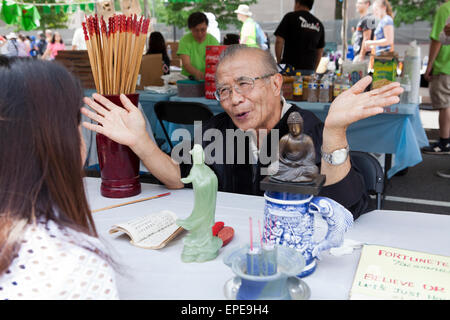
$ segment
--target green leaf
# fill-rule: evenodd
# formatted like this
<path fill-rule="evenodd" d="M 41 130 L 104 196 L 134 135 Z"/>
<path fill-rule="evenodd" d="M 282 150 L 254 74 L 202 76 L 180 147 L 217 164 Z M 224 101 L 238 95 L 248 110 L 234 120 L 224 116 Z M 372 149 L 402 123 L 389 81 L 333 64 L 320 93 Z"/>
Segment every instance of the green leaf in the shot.
<path fill-rule="evenodd" d="M 427 21 L 432 22 L 435 14 L 439 6 L 445 2 L 445 0 L 423 0 L 419 1 L 415 0 L 390 0 L 394 13 L 394 20 L 395 26 L 400 26 L 401 23 L 407 24 L 411 24 L 417 21 Z"/>
<path fill-rule="evenodd" d="M 183 0 L 173 0 L 173 2 L 165 3 L 161 0 L 155 0 L 155 9 L 158 20 L 169 25 L 173 25 L 179 28 L 187 28 L 187 20 L 189 15 L 193 12 L 197 11 L 213 13 L 216 17 L 220 29 L 226 29 L 228 25 L 234 25 L 238 28 L 240 28 L 242 24 L 238 21 L 237 16 L 234 12 L 240 4 L 246 4 L 248 5 L 257 3 L 257 0 L 228 0 L 224 1 L 210 0 L 196 0 L 193 2 L 186 2 Z"/>

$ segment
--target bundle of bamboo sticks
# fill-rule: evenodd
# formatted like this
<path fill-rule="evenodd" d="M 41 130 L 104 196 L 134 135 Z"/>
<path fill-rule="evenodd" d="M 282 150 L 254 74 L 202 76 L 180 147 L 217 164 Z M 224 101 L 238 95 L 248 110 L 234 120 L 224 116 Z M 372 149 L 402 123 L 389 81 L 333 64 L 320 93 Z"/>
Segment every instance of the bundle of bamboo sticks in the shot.
<path fill-rule="evenodd" d="M 82 23 L 88 53 L 92 72 L 97 92 L 103 95 L 129 94 L 135 92 L 136 84 L 138 76 L 149 27 L 150 19 L 145 19 L 142 15 L 138 21 L 136 14 L 128 17 L 124 15 L 115 15 L 109 18 L 108 26 L 101 15 L 100 21 L 96 13 L 94 16 L 85 16 L 86 22 Z"/>

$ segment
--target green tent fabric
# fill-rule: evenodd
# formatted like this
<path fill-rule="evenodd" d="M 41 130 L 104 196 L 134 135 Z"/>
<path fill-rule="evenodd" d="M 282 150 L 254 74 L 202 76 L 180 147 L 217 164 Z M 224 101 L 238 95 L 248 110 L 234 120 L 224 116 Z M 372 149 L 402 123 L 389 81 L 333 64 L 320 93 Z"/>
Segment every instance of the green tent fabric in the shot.
<path fill-rule="evenodd" d="M 22 10 L 21 23 L 23 30 L 27 31 L 35 29 L 40 26 L 40 19 L 41 17 L 37 9 L 34 5 L 21 5 Z"/>
<path fill-rule="evenodd" d="M 51 14 L 51 7 L 49 6 L 43 6 L 42 9 L 43 9 L 43 13 L 46 14 Z"/>
<path fill-rule="evenodd" d="M 39 18 L 41 18 L 37 9 L 34 5 L 30 4 L 24 5 L 19 5 L 15 3 L 4 0 L 2 4 L 2 9 L 0 17 L 5 23 L 10 24 L 18 24 L 20 29 L 27 31 L 35 29 L 40 26 Z"/>
<path fill-rule="evenodd" d="M 20 5 L 17 4 L 13 2 L 11 2 L 4 0 L 2 3 L 2 9 L 0 14 L 0 18 L 7 24 L 14 24 L 18 22 L 18 19 L 21 15 L 21 10 Z"/>

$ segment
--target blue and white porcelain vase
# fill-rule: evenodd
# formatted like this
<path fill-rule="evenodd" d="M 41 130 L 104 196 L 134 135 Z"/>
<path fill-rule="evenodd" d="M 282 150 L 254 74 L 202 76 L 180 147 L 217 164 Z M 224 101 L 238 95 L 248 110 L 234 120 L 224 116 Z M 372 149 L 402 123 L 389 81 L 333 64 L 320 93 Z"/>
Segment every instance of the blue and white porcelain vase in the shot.
<path fill-rule="evenodd" d="M 320 253 L 333 247 L 338 247 L 342 245 L 344 238 L 344 234 L 353 223 L 353 216 L 346 208 L 333 200 L 325 197 L 315 197 L 311 195 L 297 194 L 282 192 L 266 191 L 264 195 L 265 199 L 264 222 L 264 227 L 263 242 L 296 249 L 297 251 L 301 252 L 306 261 L 306 265 L 301 273 L 296 276 L 300 277 L 304 277 L 313 273 L 316 268 L 316 259 L 320 257 Z M 315 213 L 320 213 L 328 225 L 327 233 L 324 239 L 318 242 L 314 241 L 314 219 Z"/>

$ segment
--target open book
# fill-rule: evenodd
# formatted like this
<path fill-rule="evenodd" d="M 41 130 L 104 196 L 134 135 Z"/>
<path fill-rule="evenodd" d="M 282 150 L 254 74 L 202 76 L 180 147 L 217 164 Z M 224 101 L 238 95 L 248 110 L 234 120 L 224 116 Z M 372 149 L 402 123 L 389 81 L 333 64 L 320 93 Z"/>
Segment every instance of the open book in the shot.
<path fill-rule="evenodd" d="M 130 243 L 138 247 L 149 249 L 159 249 L 163 247 L 180 233 L 183 229 L 176 224 L 177 215 L 174 213 L 165 209 L 164 211 L 153 213 L 124 222 L 113 225 L 109 231 L 110 235 L 117 232 L 124 232 L 131 238 Z"/>
<path fill-rule="evenodd" d="M 350 294 L 350 300 L 357 300 L 382 299 L 391 300 L 404 299 L 411 300 L 415 299 L 424 300 L 445 300 L 450 299 L 450 257 L 397 248 L 374 245 L 365 245 L 362 250 L 360 260 L 356 272 Z"/>

